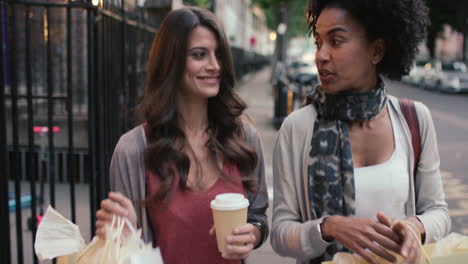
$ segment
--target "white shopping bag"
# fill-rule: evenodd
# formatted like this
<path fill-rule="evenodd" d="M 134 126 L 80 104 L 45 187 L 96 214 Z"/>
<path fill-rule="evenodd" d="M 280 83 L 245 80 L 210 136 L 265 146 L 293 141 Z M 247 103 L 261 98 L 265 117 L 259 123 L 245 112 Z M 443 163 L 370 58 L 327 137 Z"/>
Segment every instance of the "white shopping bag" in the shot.
<path fill-rule="evenodd" d="M 111 225 L 106 227 L 106 239 L 101 239 L 98 237 L 94 237 L 90 244 L 86 246 L 77 226 L 70 222 L 49 206 L 45 215 L 38 229 L 35 244 L 36 254 L 40 261 L 47 259 L 58 258 L 58 264 L 163 264 L 159 248 L 153 248 L 151 244 L 145 244 L 141 239 L 141 230 L 136 230 L 126 218 L 114 217 Z M 123 236 L 122 232 L 127 225 L 132 233 L 128 236 Z"/>
<path fill-rule="evenodd" d="M 49 206 L 40 224 L 36 234 L 35 249 L 38 258 L 41 261 L 45 259 L 50 259 L 79 252 L 83 249 L 86 245 L 82 237 L 78 226 L 74 224 L 62 216 L 50 206 Z"/>

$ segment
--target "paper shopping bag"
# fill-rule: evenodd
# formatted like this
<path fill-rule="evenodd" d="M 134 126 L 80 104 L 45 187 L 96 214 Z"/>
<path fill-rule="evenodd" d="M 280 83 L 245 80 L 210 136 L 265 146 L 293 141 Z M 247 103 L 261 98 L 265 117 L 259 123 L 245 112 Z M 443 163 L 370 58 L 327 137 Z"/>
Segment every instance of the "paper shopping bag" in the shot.
<path fill-rule="evenodd" d="M 77 264 L 78 253 L 74 253 L 69 255 L 63 256 L 57 258 L 57 264 Z"/>
<path fill-rule="evenodd" d="M 426 245 L 423 247 L 430 259 L 431 264 L 468 264 L 468 237 L 457 233 L 451 233 L 443 239 L 435 243 Z M 355 254 L 343 253 L 336 253 L 332 261 L 322 262 L 324 264 L 366 264 L 367 262 L 361 257 Z M 382 264 L 390 264 L 390 262 L 384 260 L 372 253 L 373 258 Z M 419 264 L 429 264 L 422 256 Z M 397 263 L 403 263 L 403 257 L 396 255 L 398 259 Z"/>
<path fill-rule="evenodd" d="M 114 216 L 111 226 L 106 226 L 106 239 L 102 239 L 98 237 L 94 237 L 90 244 L 86 246 L 77 226 L 70 222 L 49 206 L 45 215 L 38 229 L 35 244 L 36 254 L 40 261 L 57 258 L 57 264 L 164 264 L 159 249 L 152 247 L 151 243 L 145 244 L 141 239 L 141 230 L 136 230 L 127 219 Z M 129 235 L 123 235 L 124 226 L 128 226 L 131 231 Z"/>

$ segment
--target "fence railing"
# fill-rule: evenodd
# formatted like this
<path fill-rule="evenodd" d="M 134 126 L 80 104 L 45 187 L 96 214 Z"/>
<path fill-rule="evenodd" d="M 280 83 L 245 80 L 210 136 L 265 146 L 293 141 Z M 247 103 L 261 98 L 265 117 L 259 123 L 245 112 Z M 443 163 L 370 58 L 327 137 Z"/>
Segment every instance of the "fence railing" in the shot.
<path fill-rule="evenodd" d="M 94 223 L 96 207 L 108 190 L 107 178 L 108 166 L 114 145 L 121 134 L 133 125 L 132 111 L 143 84 L 146 59 L 156 27 L 147 21 L 147 16 L 136 0 L 106 1 L 97 1 L 94 6 L 92 0 L 1 0 L 0 6 L 0 150 L 2 154 L 0 158 L 0 232 L 2 236 L 0 250 L 0 263 L 38 263 L 34 253 L 33 243 L 36 232 L 39 201 L 38 196 L 46 196 L 48 202 L 54 207 L 57 202 L 69 204 L 71 221 L 76 222 L 81 216 L 77 214 L 77 184 L 86 183 L 89 197 L 89 223 Z M 57 201 L 57 188 L 63 191 L 64 185 L 68 196 L 67 201 Z M 26 232 L 25 219 L 29 215 L 31 232 Z M 35 133 L 34 126 L 46 128 L 47 132 Z M 60 133 L 53 133 L 55 127 L 60 127 Z M 90 233 L 94 234 L 94 225 L 90 225 Z"/>
<path fill-rule="evenodd" d="M 91 180 L 89 174 L 89 158 L 87 149 L 74 149 L 73 153 L 69 154 L 68 149 L 55 149 L 53 159 L 51 158 L 51 154 L 37 148 L 30 152 L 29 148 L 21 147 L 19 149 L 19 153 L 16 153 L 12 150 L 7 150 L 6 159 L 6 174 L 9 181 L 13 181 L 17 178 L 11 172 L 11 168 L 15 167 L 12 162 L 16 156 L 20 167 L 20 173 L 19 178 L 21 182 L 35 181 L 36 183 L 42 181 L 49 181 L 50 172 L 52 167 L 56 174 L 55 181 L 58 183 L 78 183 L 89 184 Z M 26 168 L 29 160 L 32 173 L 28 174 Z M 73 178 L 69 172 L 72 167 L 74 169 Z M 50 163 L 51 160 L 55 160 L 53 164 Z"/>
<path fill-rule="evenodd" d="M 34 240 L 36 233 L 40 204 L 45 200 L 52 205 L 66 205 L 72 222 L 86 221 L 90 227 L 88 237 L 94 233 L 95 212 L 108 190 L 108 168 L 113 150 L 120 135 L 135 125 L 133 110 L 138 99 L 142 96 L 147 56 L 157 27 L 148 20 L 148 13 L 139 4 L 139 0 L 0 0 L 0 235 L 0 263 L 38 263 L 34 250 Z M 238 78 L 268 63 L 268 58 L 242 49 L 232 48 Z M 86 207 L 89 213 L 78 215 L 79 201 L 83 195 L 88 196 Z M 63 200 L 64 191 L 68 199 Z"/>

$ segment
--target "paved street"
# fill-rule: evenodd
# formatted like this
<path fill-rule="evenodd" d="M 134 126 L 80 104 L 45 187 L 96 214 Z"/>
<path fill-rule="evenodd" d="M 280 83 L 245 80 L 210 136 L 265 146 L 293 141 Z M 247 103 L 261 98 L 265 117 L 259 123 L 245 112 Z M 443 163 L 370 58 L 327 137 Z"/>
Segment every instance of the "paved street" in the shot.
<path fill-rule="evenodd" d="M 451 231 L 468 234 L 468 165 L 466 161 L 468 160 L 468 94 L 461 95 L 453 94 L 444 94 L 424 90 L 414 87 L 392 82 L 390 85 L 389 92 L 394 95 L 400 97 L 405 97 L 420 101 L 426 104 L 431 111 L 437 133 L 439 145 L 439 150 L 441 158 L 441 169 L 447 201 L 448 202 L 453 225 Z"/>
<path fill-rule="evenodd" d="M 273 180 L 272 176 L 272 154 L 277 132 L 272 123 L 273 117 L 273 95 L 271 86 L 269 82 L 270 72 L 270 68 L 265 68 L 256 74 L 247 76 L 239 84 L 239 90 L 240 96 L 244 99 L 248 106 L 247 112 L 253 120 L 261 135 L 264 151 L 266 174 L 266 179 L 268 186 L 268 190 L 270 197 L 270 207 L 267 212 L 271 226 L 271 209 L 272 203 L 271 199 L 273 194 L 272 187 Z M 295 263 L 295 259 L 281 257 L 274 252 L 268 240 L 261 248 L 254 251 L 248 259 L 248 263 L 271 264 L 290 264 Z"/>

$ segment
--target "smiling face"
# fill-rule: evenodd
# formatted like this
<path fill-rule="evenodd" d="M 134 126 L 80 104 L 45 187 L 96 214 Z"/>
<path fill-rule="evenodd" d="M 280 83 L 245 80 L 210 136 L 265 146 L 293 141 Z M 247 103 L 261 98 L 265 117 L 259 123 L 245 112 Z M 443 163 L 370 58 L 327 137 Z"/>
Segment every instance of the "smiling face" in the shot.
<path fill-rule="evenodd" d="M 318 18 L 314 35 L 317 46 L 316 57 L 315 61 L 319 72 L 320 81 L 325 92 L 330 93 L 336 93 L 342 91 L 368 91 L 375 87 L 377 80 L 377 75 L 376 66 L 383 56 L 383 41 L 379 39 L 374 41 L 369 41 L 366 36 L 365 28 L 347 11 L 339 8 L 330 7 L 323 10 Z"/>
<path fill-rule="evenodd" d="M 188 39 L 187 52 L 185 71 L 183 75 L 183 95 L 205 99 L 216 96 L 219 92 L 221 72 L 220 63 L 218 56 L 218 42 L 214 33 L 206 27 L 199 26 L 191 31 Z"/>

